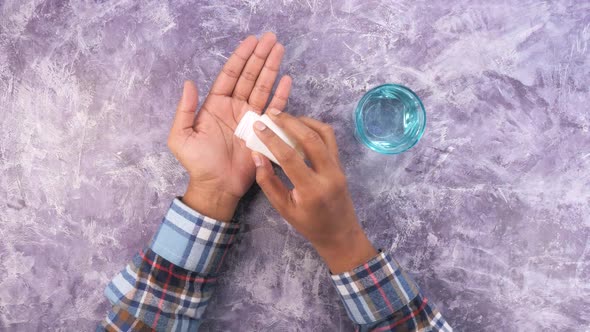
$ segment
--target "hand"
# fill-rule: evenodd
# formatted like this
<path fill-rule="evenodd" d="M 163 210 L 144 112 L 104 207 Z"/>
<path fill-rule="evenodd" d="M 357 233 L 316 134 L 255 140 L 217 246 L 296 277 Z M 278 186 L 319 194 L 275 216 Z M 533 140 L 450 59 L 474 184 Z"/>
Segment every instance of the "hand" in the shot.
<path fill-rule="evenodd" d="M 167 145 L 189 174 L 190 180 L 183 202 L 203 214 L 215 219 L 225 221 L 231 220 L 238 202 L 254 181 L 255 169 L 250 156 L 250 151 L 233 133 L 243 114 L 249 110 L 261 113 L 268 100 L 277 75 L 284 52 L 284 47 L 276 41 L 276 36 L 272 33 L 265 33 L 259 41 L 252 35 L 241 42 L 224 66 L 213 84 L 210 92 L 195 119 L 195 112 L 198 102 L 197 88 L 191 81 L 185 82 L 183 94 L 178 106 Z M 279 109 L 285 108 L 290 91 L 291 79 L 287 75 L 280 80 L 270 106 Z"/>
<path fill-rule="evenodd" d="M 286 220 L 299 232 L 309 240 L 328 265 L 333 274 L 348 271 L 365 262 L 377 254 L 358 222 L 346 183 L 346 179 L 339 162 L 337 145 L 333 129 L 328 125 L 310 118 L 302 117 L 298 119 L 277 109 L 269 109 L 268 113 L 271 119 L 301 146 L 312 167 L 308 167 L 302 158 L 270 129 L 261 122 L 256 122 L 255 127 L 256 134 L 275 156 L 294 186 L 293 190 L 288 190 L 274 173 L 269 160 L 259 153 L 251 153 L 256 166 L 256 180 L 271 203 Z"/>

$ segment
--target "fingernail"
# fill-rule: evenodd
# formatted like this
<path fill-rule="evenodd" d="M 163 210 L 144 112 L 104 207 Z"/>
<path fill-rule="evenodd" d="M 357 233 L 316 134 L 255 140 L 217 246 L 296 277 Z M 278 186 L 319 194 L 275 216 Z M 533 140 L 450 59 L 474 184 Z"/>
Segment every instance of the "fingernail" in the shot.
<path fill-rule="evenodd" d="M 262 131 L 266 129 L 267 128 L 265 124 L 259 121 L 256 121 L 254 125 L 255 129 L 260 130 L 258 131 Z"/>
<path fill-rule="evenodd" d="M 271 115 L 275 115 L 275 116 L 281 113 L 281 111 L 277 109 L 273 108 L 268 110 Z"/>
<path fill-rule="evenodd" d="M 258 154 L 254 153 L 253 152 L 252 156 L 255 166 L 258 167 L 262 166 L 262 160 Z"/>

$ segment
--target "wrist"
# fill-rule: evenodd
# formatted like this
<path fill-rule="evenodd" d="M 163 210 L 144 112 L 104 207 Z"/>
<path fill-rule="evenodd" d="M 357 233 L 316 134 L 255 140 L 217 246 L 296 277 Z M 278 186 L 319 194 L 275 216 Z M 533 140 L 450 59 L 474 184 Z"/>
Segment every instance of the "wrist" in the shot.
<path fill-rule="evenodd" d="M 210 218 L 225 222 L 231 221 L 238 203 L 240 201 L 238 197 L 222 191 L 205 189 L 191 183 L 190 182 L 186 192 L 182 198 L 182 202 L 194 210 Z"/>
<path fill-rule="evenodd" d="M 378 252 L 373 246 L 358 223 L 348 231 L 324 243 L 313 244 L 317 251 L 326 263 L 333 274 L 337 274 L 349 271 L 365 263 L 375 256 Z"/>

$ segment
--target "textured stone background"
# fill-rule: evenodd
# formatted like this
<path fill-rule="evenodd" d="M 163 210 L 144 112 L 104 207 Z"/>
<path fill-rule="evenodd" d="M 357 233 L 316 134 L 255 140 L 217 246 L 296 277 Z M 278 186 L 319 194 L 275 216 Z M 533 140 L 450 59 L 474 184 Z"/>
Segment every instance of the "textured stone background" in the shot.
<path fill-rule="evenodd" d="M 15 331 L 91 331 L 109 307 L 101 294 L 106 283 L 152 235 L 173 196 L 182 194 L 187 179 L 166 147 L 166 138 L 183 79 L 194 79 L 204 94 L 231 50 L 246 34 L 274 30 L 287 49 L 283 70 L 295 79 L 289 112 L 316 117 L 335 125 L 355 204 L 371 239 L 379 246 L 394 253 L 458 331 L 565 331 L 590 329 L 590 137 L 589 90 L 590 3 L 586 1 L 325 1 L 307 0 L 259 1 L 63 1 L 1 0 L 0 23 L 0 329 Z M 208 312 L 204 330 L 351 331 L 351 325 L 328 280 L 328 271 L 311 248 L 274 212 L 260 192 L 252 191 L 249 205 L 240 211 L 244 232 L 229 261 L 229 269 Z M 428 126 L 421 143 L 401 156 L 381 156 L 358 145 L 352 137 L 350 110 L 367 89 L 383 82 L 400 82 L 411 87 L 422 97 L 428 112 Z"/>

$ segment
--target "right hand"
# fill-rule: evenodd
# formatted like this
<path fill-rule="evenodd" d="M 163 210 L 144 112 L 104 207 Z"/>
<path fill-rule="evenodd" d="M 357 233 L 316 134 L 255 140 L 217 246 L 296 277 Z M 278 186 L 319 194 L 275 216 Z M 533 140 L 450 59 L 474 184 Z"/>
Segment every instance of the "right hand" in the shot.
<path fill-rule="evenodd" d="M 270 129 L 261 122 L 255 123 L 255 133 L 273 154 L 294 186 L 293 190 L 288 190 L 274 172 L 269 160 L 261 154 L 253 152 L 252 157 L 256 166 L 256 180 L 271 203 L 286 220 L 299 232 L 309 240 L 328 265 L 332 273 L 336 274 L 350 270 L 366 262 L 377 254 L 358 222 L 347 186 L 345 176 L 340 165 L 336 140 L 332 127 L 319 121 L 306 117 L 296 118 L 277 109 L 270 109 L 267 113 L 275 124 L 282 129 L 302 147 L 313 167 L 308 167 L 298 153 L 283 141 Z"/>

